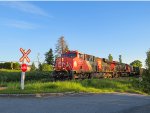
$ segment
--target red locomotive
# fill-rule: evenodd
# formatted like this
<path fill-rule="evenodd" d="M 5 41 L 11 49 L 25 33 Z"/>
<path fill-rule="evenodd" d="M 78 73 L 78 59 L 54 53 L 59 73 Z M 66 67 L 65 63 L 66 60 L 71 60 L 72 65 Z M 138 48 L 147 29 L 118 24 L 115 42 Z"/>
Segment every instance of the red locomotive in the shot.
<path fill-rule="evenodd" d="M 87 78 L 91 78 L 95 77 L 99 78 L 102 77 L 107 78 L 118 77 L 124 75 L 140 74 L 139 73 L 139 71 L 135 71 L 135 69 L 131 66 L 127 64 L 116 62 L 118 61 L 113 61 L 111 62 L 108 60 L 104 58 L 94 57 L 96 56 L 80 53 L 82 52 L 74 51 L 67 51 L 67 52 L 61 55 L 61 57 L 57 58 L 55 62 L 55 68 L 53 74 L 54 78 L 57 79 L 65 79 L 82 78 L 80 79 Z"/>

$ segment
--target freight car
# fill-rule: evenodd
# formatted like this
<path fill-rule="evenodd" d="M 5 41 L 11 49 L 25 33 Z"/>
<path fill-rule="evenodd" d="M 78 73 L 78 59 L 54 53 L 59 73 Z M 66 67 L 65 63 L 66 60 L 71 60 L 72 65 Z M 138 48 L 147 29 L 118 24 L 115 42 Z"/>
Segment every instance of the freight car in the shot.
<path fill-rule="evenodd" d="M 55 60 L 55 64 L 54 68 L 53 77 L 56 79 L 76 79 L 81 78 L 79 79 L 90 78 L 94 78 L 92 77 L 98 78 L 105 77 L 103 78 L 108 78 L 124 76 L 139 75 L 140 73 L 140 71 L 134 67 L 133 67 L 129 65 L 124 63 L 120 63 L 116 61 L 109 61 L 108 59 L 96 57 L 92 55 L 84 54 L 78 51 L 67 51 L 67 52 L 63 54 Z"/>

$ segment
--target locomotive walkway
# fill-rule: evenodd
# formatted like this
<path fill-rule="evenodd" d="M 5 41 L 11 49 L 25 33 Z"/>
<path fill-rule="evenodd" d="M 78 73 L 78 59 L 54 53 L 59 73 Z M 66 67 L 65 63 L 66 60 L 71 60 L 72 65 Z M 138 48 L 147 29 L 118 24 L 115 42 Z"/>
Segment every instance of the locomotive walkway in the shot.
<path fill-rule="evenodd" d="M 49 96 L 39 97 L 39 98 L 31 96 L 27 97 L 0 97 L 0 113 L 150 113 L 150 96 L 146 96 L 133 94 L 77 94 L 75 95 L 53 96 Z"/>

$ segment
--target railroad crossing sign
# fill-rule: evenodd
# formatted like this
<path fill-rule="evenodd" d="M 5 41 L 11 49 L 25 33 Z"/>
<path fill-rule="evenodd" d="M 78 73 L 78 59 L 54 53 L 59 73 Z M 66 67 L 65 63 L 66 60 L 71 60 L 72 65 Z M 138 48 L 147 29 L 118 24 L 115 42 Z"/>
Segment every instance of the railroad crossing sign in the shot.
<path fill-rule="evenodd" d="M 26 58 L 26 60 L 29 64 L 30 60 L 27 55 L 31 52 L 30 48 L 26 53 L 25 51 L 25 49 L 24 51 L 21 47 L 20 50 L 21 51 L 23 55 L 20 59 L 20 62 L 23 62 Z"/>
<path fill-rule="evenodd" d="M 21 75 L 21 88 L 23 91 L 24 87 L 25 73 L 27 70 L 27 64 L 25 62 L 27 61 L 29 64 L 30 60 L 28 57 L 28 54 L 32 51 L 30 49 L 27 51 L 23 50 L 25 49 L 20 48 L 20 52 L 21 51 L 23 55 L 20 59 L 20 62 L 22 62 L 21 67 L 22 72 Z"/>

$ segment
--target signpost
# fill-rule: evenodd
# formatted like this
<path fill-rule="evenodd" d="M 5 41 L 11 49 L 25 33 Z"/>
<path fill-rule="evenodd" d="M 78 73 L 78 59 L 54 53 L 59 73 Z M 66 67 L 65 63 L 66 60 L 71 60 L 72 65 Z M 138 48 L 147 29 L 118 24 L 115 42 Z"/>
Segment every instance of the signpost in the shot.
<path fill-rule="evenodd" d="M 30 48 L 27 52 L 21 48 L 20 47 L 20 51 L 21 51 L 23 55 L 20 59 L 20 62 L 22 62 L 21 69 L 22 70 L 21 77 L 21 88 L 23 91 L 24 87 L 25 73 L 27 71 L 27 67 L 26 60 L 29 64 L 30 60 L 27 55 L 31 52 Z"/>

